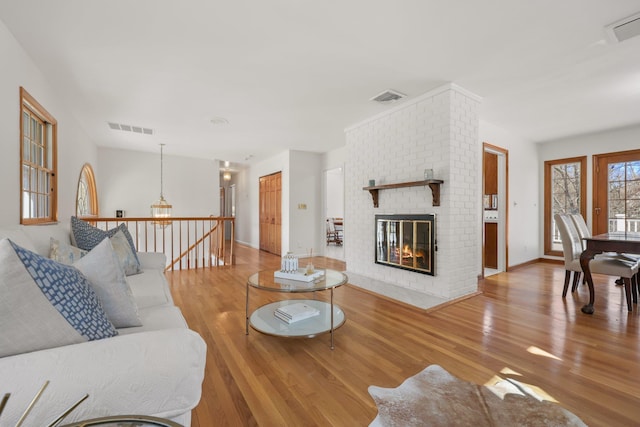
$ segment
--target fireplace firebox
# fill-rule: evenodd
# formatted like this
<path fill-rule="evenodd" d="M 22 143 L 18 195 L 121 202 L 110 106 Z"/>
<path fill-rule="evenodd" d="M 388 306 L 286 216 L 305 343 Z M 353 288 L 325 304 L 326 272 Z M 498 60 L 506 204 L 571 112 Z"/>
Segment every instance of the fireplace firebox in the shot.
<path fill-rule="evenodd" d="M 436 216 L 432 214 L 422 214 L 420 215 L 376 215 L 376 252 L 375 263 L 435 276 L 435 252 L 437 248 L 436 243 L 435 222 Z"/>

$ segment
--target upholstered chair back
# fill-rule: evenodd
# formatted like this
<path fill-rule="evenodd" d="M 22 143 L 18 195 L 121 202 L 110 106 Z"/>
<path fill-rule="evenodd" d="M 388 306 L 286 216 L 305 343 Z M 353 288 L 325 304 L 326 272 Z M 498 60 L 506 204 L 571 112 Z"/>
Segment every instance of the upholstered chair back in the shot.
<path fill-rule="evenodd" d="M 582 239 L 586 238 L 591 237 L 591 233 L 589 229 L 585 220 L 581 214 L 571 214 L 570 216 L 573 221 L 578 233 L 581 240 L 582 246 L 584 250 L 586 242 Z"/>
<path fill-rule="evenodd" d="M 582 244 L 582 240 L 574 223 L 570 216 L 565 214 L 555 214 L 554 218 L 559 230 L 562 241 L 564 258 L 565 260 L 565 267 L 568 268 L 573 261 L 580 258 L 580 256 L 583 250 Z"/>

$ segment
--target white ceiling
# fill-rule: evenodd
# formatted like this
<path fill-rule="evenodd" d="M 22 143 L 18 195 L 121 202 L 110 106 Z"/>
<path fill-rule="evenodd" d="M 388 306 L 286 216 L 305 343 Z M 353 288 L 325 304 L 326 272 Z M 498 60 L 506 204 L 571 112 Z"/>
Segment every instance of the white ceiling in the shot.
<path fill-rule="evenodd" d="M 234 0 L 1 0 L 0 18 L 68 103 L 72 111 L 98 145 L 157 152 L 159 143 L 166 143 L 165 153 L 209 158 L 245 163 L 288 149 L 324 152 L 344 145 L 344 128 L 390 108 L 368 100 L 387 88 L 415 97 L 450 81 L 484 98 L 480 118 L 534 142 L 640 123 L 640 36 L 615 45 L 605 42 L 605 25 L 640 12 L 640 0 L 322 0 Z M 107 121 L 153 128 L 153 137 L 109 129 Z M 225 126 L 210 123 L 217 116 L 229 121 Z"/>

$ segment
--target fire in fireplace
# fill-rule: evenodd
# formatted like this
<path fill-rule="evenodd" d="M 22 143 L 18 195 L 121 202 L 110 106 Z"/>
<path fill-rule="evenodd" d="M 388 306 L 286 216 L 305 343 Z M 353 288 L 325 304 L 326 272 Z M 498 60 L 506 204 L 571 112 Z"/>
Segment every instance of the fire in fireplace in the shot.
<path fill-rule="evenodd" d="M 375 263 L 431 275 L 435 275 L 435 253 L 436 249 L 435 226 L 435 214 L 425 214 L 421 215 L 376 215 L 376 252 Z"/>

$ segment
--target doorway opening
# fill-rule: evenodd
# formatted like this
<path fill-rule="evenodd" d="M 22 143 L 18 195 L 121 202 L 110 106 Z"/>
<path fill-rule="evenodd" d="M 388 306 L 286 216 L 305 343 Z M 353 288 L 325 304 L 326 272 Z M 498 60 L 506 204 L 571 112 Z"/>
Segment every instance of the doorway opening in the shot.
<path fill-rule="evenodd" d="M 326 243 L 324 246 L 324 256 L 343 261 L 345 260 L 344 248 L 345 244 L 344 211 L 344 167 L 339 167 L 324 171 L 324 217 L 322 220 L 322 227 L 326 236 Z"/>
<path fill-rule="evenodd" d="M 482 261 L 484 277 L 507 271 L 508 265 L 507 233 L 508 213 L 508 150 L 484 142 L 483 147 L 483 252 Z"/>

